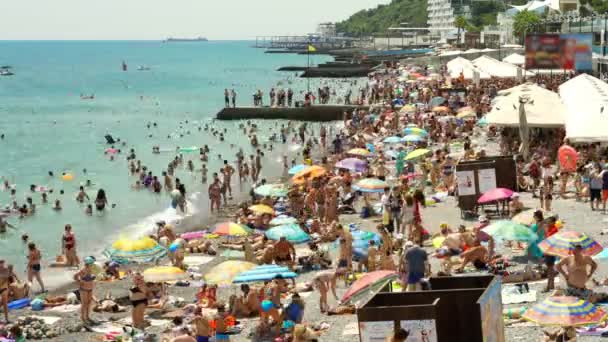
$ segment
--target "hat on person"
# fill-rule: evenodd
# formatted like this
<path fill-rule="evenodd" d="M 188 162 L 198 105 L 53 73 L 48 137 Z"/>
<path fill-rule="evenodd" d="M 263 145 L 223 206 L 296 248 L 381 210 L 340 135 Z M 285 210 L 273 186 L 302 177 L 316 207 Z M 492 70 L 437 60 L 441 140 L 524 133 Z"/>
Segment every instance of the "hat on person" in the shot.
<path fill-rule="evenodd" d="M 409 240 L 405 243 L 405 247 L 412 247 L 414 246 L 414 242 L 410 240 Z"/>
<path fill-rule="evenodd" d="M 91 256 L 88 256 L 84 258 L 84 261 L 85 265 L 91 265 L 95 263 L 95 258 Z"/>
<path fill-rule="evenodd" d="M 478 222 L 480 223 L 484 223 L 489 222 L 489 221 L 486 215 L 480 215 L 478 218 Z"/>

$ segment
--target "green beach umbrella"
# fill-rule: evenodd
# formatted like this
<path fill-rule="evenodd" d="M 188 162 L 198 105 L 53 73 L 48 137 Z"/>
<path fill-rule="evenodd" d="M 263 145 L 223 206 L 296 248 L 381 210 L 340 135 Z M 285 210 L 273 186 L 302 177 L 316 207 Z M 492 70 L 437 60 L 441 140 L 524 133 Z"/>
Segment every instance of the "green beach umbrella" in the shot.
<path fill-rule="evenodd" d="M 405 160 L 413 160 L 424 156 L 431 152 L 430 150 L 426 149 L 418 149 L 409 153 L 405 158 Z"/>
<path fill-rule="evenodd" d="M 267 184 L 256 188 L 254 191 L 256 195 L 267 197 L 265 196 L 274 197 L 286 197 L 288 193 L 289 189 L 283 184 Z"/>
<path fill-rule="evenodd" d="M 486 233 L 496 239 L 506 240 L 511 241 L 522 241 L 531 242 L 536 240 L 537 236 L 529 227 L 513 221 L 509 220 L 501 220 L 492 223 L 486 227 L 481 229 Z"/>

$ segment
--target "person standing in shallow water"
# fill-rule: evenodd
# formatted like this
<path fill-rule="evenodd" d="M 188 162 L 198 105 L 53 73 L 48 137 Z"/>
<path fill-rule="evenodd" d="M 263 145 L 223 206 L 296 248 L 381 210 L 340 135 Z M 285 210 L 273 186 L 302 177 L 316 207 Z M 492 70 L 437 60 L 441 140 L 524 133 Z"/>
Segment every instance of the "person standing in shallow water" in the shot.
<path fill-rule="evenodd" d="M 225 106 L 227 109 L 230 105 L 230 94 L 227 88 L 226 90 L 225 88 L 224 92 Z"/>
<path fill-rule="evenodd" d="M 41 275 L 41 255 L 40 251 L 36 247 L 36 246 L 33 242 L 28 244 L 28 261 L 27 268 L 28 276 L 28 280 L 31 284 L 34 278 L 35 278 L 39 284 L 41 288 L 41 292 L 46 292 L 44 286 Z"/>
<path fill-rule="evenodd" d="M 101 212 L 104 211 L 105 207 L 106 206 L 108 201 L 107 200 L 105 192 L 103 189 L 99 189 L 99 190 L 96 197 L 95 202 L 96 207 L 97 211 Z"/>

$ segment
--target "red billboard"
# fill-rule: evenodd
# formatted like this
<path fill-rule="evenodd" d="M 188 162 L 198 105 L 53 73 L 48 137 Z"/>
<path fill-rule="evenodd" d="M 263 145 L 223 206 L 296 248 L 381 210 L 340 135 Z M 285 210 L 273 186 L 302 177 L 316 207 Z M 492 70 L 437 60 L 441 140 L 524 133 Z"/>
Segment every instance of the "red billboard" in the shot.
<path fill-rule="evenodd" d="M 526 36 L 525 45 L 525 63 L 526 69 L 557 69 L 586 71 L 592 69 L 591 55 L 592 47 L 592 36 L 588 33 L 575 33 L 573 34 L 534 34 Z"/>

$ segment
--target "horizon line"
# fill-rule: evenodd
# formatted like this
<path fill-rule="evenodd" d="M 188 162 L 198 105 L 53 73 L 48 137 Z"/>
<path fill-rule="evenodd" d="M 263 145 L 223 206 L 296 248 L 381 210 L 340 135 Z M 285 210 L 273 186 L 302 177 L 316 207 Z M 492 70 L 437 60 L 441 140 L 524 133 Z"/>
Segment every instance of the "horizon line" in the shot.
<path fill-rule="evenodd" d="M 129 41 L 133 42 L 134 41 L 138 41 L 142 42 L 146 41 L 153 42 L 166 41 L 169 37 L 168 38 L 158 39 L 97 39 L 6 39 L 0 38 L 0 42 L 22 42 L 26 41 L 47 42 L 55 42 L 78 41 L 125 41 L 125 42 Z M 255 38 L 231 39 L 211 39 L 207 38 L 207 42 L 237 41 L 255 41 Z"/>

